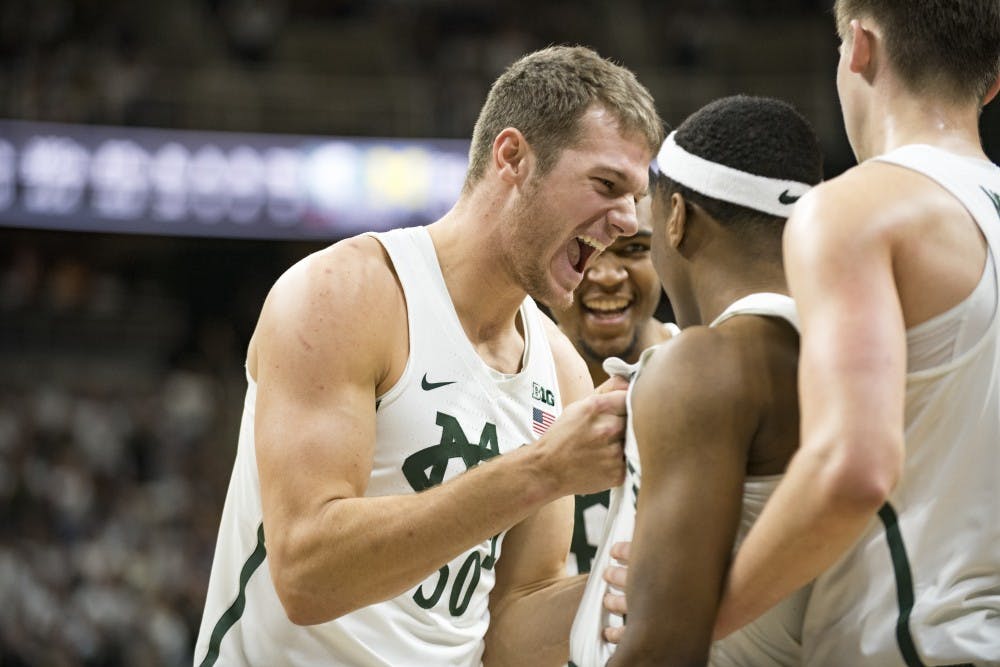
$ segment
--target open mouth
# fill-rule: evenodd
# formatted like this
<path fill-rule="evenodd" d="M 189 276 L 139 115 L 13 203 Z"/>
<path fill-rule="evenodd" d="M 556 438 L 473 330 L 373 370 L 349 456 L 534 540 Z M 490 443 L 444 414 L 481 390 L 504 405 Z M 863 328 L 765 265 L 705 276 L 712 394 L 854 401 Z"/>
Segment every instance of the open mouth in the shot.
<path fill-rule="evenodd" d="M 573 267 L 578 273 L 583 273 L 587 265 L 588 260 L 594 255 L 603 251 L 604 247 L 601 243 L 591 237 L 585 236 L 579 236 L 574 239 L 575 243 L 570 243 L 570 260 Z"/>

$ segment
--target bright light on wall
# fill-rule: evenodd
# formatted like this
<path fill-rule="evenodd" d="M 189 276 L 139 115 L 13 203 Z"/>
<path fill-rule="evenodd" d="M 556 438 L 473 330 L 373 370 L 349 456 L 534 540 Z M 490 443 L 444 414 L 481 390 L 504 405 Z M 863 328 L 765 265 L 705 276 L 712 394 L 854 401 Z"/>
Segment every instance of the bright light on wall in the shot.
<path fill-rule="evenodd" d="M 459 196 L 467 164 L 468 141 L 338 138 L 198 132 L 0 121 L 0 225 L 78 230 L 185 235 L 272 238 L 338 238 L 366 231 L 432 222 L 448 210 Z"/>

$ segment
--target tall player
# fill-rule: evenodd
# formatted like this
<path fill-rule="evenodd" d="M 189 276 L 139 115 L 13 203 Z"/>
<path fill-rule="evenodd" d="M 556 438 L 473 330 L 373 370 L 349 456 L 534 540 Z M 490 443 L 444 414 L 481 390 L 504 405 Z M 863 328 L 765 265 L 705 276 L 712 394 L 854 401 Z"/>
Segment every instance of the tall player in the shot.
<path fill-rule="evenodd" d="M 572 660 L 581 667 L 612 665 L 703 665 L 708 658 L 719 595 L 735 540 L 758 515 L 798 444 L 797 382 L 798 336 L 794 302 L 787 296 L 781 257 L 781 233 L 794 201 L 822 178 L 821 153 L 813 129 L 792 107 L 778 100 L 737 96 L 714 101 L 688 118 L 667 139 L 655 162 L 660 174 L 651 179 L 653 261 L 683 331 L 676 338 L 644 353 L 632 374 L 626 442 L 627 474 L 625 484 L 612 490 L 610 514 L 593 572 L 601 574 L 610 563 L 613 543 L 633 539 L 627 585 L 628 620 L 618 649 L 604 640 L 605 626 L 621 626 L 621 619 L 602 610 L 603 599 L 612 591 L 601 576 L 592 574 L 572 630 Z M 713 665 L 740 667 L 798 665 L 804 591 L 751 628 L 714 646 Z"/>
<path fill-rule="evenodd" d="M 802 448 L 734 560 L 718 622 L 719 635 L 740 626 L 804 583 L 816 578 L 804 621 L 803 662 L 813 667 L 850 665 L 1000 664 L 1000 323 L 997 264 L 1000 247 L 1000 168 L 986 160 L 978 132 L 979 113 L 1000 89 L 1000 4 L 995 0 L 837 0 L 836 14 L 841 43 L 837 82 L 847 133 L 860 165 L 804 196 L 787 228 L 784 247 L 789 281 L 802 321 L 801 390 Z"/>
<path fill-rule="evenodd" d="M 621 237 L 606 250 L 593 259 L 574 295 L 573 303 L 567 308 L 552 311 L 553 317 L 585 361 L 594 384 L 599 386 L 609 378 L 602 365 L 608 357 L 618 357 L 630 363 L 637 362 L 642 351 L 671 337 L 677 325 L 661 322 L 654 318 L 661 294 L 661 287 L 650 257 L 651 217 L 651 198 L 645 197 L 637 203 L 638 231 L 634 235 Z M 607 514 L 609 492 L 605 490 L 596 494 L 577 496 L 575 500 L 574 525 L 568 567 L 570 573 L 588 573 Z"/>
<path fill-rule="evenodd" d="M 225 506 L 195 659 L 198 664 L 367 666 L 517 664 L 528 654 L 541 665 L 565 662 L 566 638 L 550 642 L 542 619 L 570 618 L 582 589 L 579 578 L 564 577 L 574 493 L 594 492 L 622 480 L 623 391 L 594 394 L 585 366 L 570 344 L 527 295 L 551 304 L 568 304 L 593 254 L 637 230 L 635 202 L 647 189 L 647 166 L 663 136 L 650 95 L 629 71 L 584 48 L 555 47 L 528 55 L 511 66 L 494 84 L 475 127 L 466 184 L 456 207 L 431 226 L 349 239 L 308 257 L 281 276 L 268 295 L 248 351 L 248 392 L 235 468 Z"/>

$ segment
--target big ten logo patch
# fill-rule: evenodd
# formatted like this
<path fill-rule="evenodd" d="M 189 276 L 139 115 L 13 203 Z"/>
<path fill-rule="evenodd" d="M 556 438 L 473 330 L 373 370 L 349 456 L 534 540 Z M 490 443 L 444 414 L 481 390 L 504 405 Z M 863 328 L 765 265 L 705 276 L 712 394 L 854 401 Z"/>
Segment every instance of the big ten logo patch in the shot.
<path fill-rule="evenodd" d="M 553 392 L 534 382 L 532 384 L 532 395 L 533 399 L 543 402 L 551 406 L 555 406 L 555 397 Z"/>

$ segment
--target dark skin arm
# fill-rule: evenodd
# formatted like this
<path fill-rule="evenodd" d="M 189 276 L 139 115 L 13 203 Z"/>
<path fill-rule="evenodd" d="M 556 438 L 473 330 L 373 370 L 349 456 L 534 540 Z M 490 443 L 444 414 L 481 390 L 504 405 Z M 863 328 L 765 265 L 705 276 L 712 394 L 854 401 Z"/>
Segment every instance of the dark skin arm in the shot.
<path fill-rule="evenodd" d="M 635 386 L 632 405 L 642 464 L 642 480 L 627 580 L 628 622 L 609 667 L 649 665 L 668 666 L 704 665 L 708 657 L 717 609 L 738 526 L 748 450 L 757 426 L 757 408 L 747 400 L 751 384 L 743 375 L 734 335 L 702 327 L 688 330 L 655 354 Z"/>

